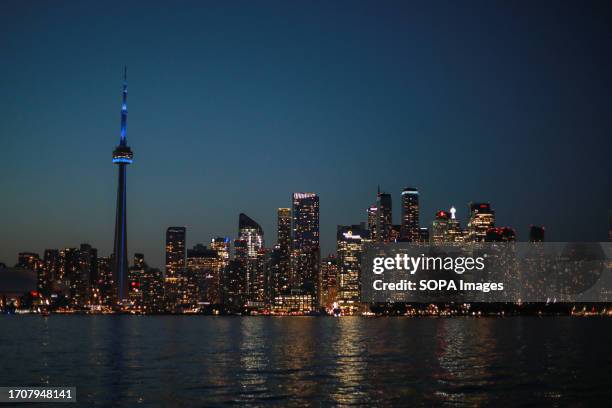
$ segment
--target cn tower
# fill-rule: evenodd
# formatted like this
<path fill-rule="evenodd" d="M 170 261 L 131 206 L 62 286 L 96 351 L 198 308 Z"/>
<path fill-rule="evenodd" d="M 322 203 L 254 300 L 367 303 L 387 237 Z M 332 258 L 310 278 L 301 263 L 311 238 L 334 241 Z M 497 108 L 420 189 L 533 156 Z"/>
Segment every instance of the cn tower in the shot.
<path fill-rule="evenodd" d="M 128 68 L 124 67 L 124 76 L 121 115 L 121 129 L 120 142 L 113 152 L 113 163 L 118 166 L 118 177 L 116 219 L 114 239 L 114 250 L 113 269 L 114 281 L 118 289 L 117 299 L 120 303 L 128 299 L 128 279 L 127 228 L 126 187 L 126 174 L 127 166 L 132 163 L 133 155 L 132 151 L 127 144 L 127 137 L 126 133 L 127 121 L 127 69 Z"/>

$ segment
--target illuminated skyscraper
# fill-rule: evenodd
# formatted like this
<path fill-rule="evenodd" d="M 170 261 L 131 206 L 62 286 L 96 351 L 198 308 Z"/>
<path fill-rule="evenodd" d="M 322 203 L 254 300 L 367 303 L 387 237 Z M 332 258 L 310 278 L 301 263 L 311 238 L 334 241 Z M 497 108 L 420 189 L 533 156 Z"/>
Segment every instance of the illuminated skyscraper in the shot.
<path fill-rule="evenodd" d="M 228 265 L 230 257 L 230 239 L 226 237 L 218 237 L 211 240 L 211 249 L 217 251 L 219 258 L 223 264 L 223 268 Z"/>
<path fill-rule="evenodd" d="M 302 293 L 311 295 L 316 303 L 318 282 L 320 253 L 319 240 L 319 197 L 315 193 L 305 192 L 297 192 L 293 194 L 293 230 L 292 243 L 293 249 L 292 254 L 291 283 L 292 289 L 301 291 Z"/>
<path fill-rule="evenodd" d="M 445 211 L 441 210 L 436 212 L 435 217 L 432 223 L 432 227 L 431 232 L 430 239 L 432 243 L 442 243 L 448 241 L 449 228 L 450 218 L 450 214 Z"/>
<path fill-rule="evenodd" d="M 55 249 L 47 249 L 44 251 L 43 266 L 42 271 L 38 275 L 38 290 L 42 292 L 46 296 L 50 294 L 53 288 L 53 283 L 59 274 L 60 266 L 60 257 L 59 250 Z"/>
<path fill-rule="evenodd" d="M 378 242 L 391 242 L 393 224 L 392 223 L 392 202 L 391 195 L 386 193 L 381 193 L 379 188 L 377 196 L 377 202 L 376 207 L 377 207 L 376 240 Z"/>
<path fill-rule="evenodd" d="M 337 299 L 338 279 L 338 274 L 337 257 L 334 255 L 330 255 L 321 260 L 320 273 L 321 277 L 320 282 L 320 306 L 326 309 L 331 309 L 333 304 Z"/>
<path fill-rule="evenodd" d="M 186 227 L 168 227 L 166 233 L 166 277 L 173 278 L 177 277 L 185 267 L 186 249 Z"/>
<path fill-rule="evenodd" d="M 343 314 L 357 314 L 361 308 L 360 297 L 361 256 L 363 249 L 363 244 L 369 241 L 369 234 L 364 225 L 352 225 L 350 226 L 338 226 L 337 231 L 337 262 L 338 274 L 337 283 L 338 287 L 337 296 L 338 303 L 341 309 Z"/>
<path fill-rule="evenodd" d="M 250 258 L 255 258 L 259 250 L 264 247 L 264 243 L 263 230 L 259 224 L 242 212 L 239 216 L 239 239 L 246 241 L 247 245 L 247 253 Z"/>
<path fill-rule="evenodd" d="M 401 197 L 402 201 L 401 220 L 401 236 L 402 240 L 414 241 L 418 241 L 419 235 L 419 193 L 416 188 L 408 187 L 402 191 Z"/>
<path fill-rule="evenodd" d="M 277 211 L 277 246 L 272 255 L 273 264 L 277 266 L 277 270 L 272 283 L 273 291 L 273 296 L 287 293 L 289 290 L 290 275 L 291 259 L 291 208 L 279 208 Z"/>
<path fill-rule="evenodd" d="M 264 234 L 263 230 L 259 224 L 245 214 L 241 213 L 239 217 L 239 240 L 246 244 L 246 253 L 242 251 L 237 252 L 237 257 L 240 256 L 244 258 L 244 265 L 246 266 L 247 292 L 247 300 L 250 302 L 263 302 L 265 295 L 265 265 L 263 261 L 265 257 L 264 242 Z"/>
<path fill-rule="evenodd" d="M 125 67 L 124 73 L 123 94 L 121 113 L 121 128 L 120 143 L 113 152 L 113 163 L 118 165 L 118 182 L 117 195 L 116 218 L 114 241 L 114 265 L 113 270 L 118 287 L 118 300 L 121 301 L 127 299 L 128 293 L 128 261 L 127 238 L 127 216 L 126 193 L 126 173 L 127 165 L 131 164 L 133 159 L 133 153 L 127 143 L 127 70 Z"/>
<path fill-rule="evenodd" d="M 373 204 L 367 208 L 367 221 L 368 229 L 370 232 L 370 236 L 372 241 L 376 242 L 377 238 L 377 233 L 376 229 L 377 221 L 377 204 Z"/>
<path fill-rule="evenodd" d="M 495 226 L 495 213 L 491 208 L 490 203 L 470 203 L 470 218 L 468 224 L 468 239 L 471 241 L 484 241 L 486 237 L 487 231 Z"/>

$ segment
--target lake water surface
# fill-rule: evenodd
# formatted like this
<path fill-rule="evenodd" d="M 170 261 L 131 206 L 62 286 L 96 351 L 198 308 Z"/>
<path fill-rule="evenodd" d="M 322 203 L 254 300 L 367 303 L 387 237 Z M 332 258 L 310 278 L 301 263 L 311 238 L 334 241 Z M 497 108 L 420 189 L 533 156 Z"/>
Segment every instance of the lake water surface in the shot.
<path fill-rule="evenodd" d="M 609 405 L 612 400 L 612 320 L 602 318 L 536 317 L 484 318 L 368 318 L 156 316 L 34 316 L 0 316 L 0 386 L 44 385 L 49 386 L 77 386 L 78 406 L 160 407 L 249 406 L 469 406 L 480 405 L 583 406 L 596 404 Z"/>

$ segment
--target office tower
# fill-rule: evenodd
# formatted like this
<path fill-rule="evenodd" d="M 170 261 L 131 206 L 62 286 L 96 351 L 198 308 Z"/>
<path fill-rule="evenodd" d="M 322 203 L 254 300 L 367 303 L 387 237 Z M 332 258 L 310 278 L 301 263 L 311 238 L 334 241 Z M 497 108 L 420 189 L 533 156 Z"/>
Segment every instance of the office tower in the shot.
<path fill-rule="evenodd" d="M 242 212 L 239 216 L 239 239 L 246 241 L 248 258 L 256 258 L 258 251 L 265 246 L 264 245 L 263 230 L 259 224 Z"/>
<path fill-rule="evenodd" d="M 370 232 L 370 236 L 372 241 L 375 242 L 377 241 L 377 233 L 376 229 L 377 221 L 377 204 L 373 204 L 367 208 L 367 219 L 368 229 Z"/>
<path fill-rule="evenodd" d="M 379 188 L 377 195 L 377 215 L 376 232 L 377 236 L 376 241 L 386 243 L 391 242 L 392 220 L 392 202 L 391 195 L 386 193 L 381 193 Z"/>
<path fill-rule="evenodd" d="M 80 278 L 80 251 L 76 248 L 65 248 L 60 251 L 60 274 L 58 283 L 61 290 L 69 299 L 70 303 L 74 306 L 77 305 L 78 299 L 76 291 Z"/>
<path fill-rule="evenodd" d="M 97 282 L 99 299 L 96 303 L 107 306 L 111 306 L 116 303 L 117 291 L 114 281 L 113 267 L 114 263 L 112 256 L 107 257 L 99 257 L 97 262 L 98 264 L 98 284 Z"/>
<path fill-rule="evenodd" d="M 234 246 L 236 253 L 236 257 L 230 261 L 224 271 L 222 278 L 222 304 L 230 311 L 240 311 L 244 305 L 246 297 L 246 286 L 247 282 L 246 275 L 246 242 L 235 239 Z"/>
<path fill-rule="evenodd" d="M 280 294 L 287 293 L 290 288 L 291 249 L 291 225 L 292 221 L 290 208 L 279 208 L 277 211 L 277 245 L 274 250 L 272 256 L 272 264 L 277 266 L 278 270 L 273 275 L 273 296 Z"/>
<path fill-rule="evenodd" d="M 320 273 L 321 277 L 320 282 L 320 306 L 328 310 L 332 308 L 333 303 L 337 300 L 337 282 L 338 276 L 337 257 L 333 254 L 326 257 L 321 260 Z"/>
<path fill-rule="evenodd" d="M 211 239 L 211 249 L 217 251 L 218 256 L 222 263 L 224 268 L 229 263 L 230 257 L 230 239 L 226 237 L 219 237 Z"/>
<path fill-rule="evenodd" d="M 337 298 L 338 302 L 343 314 L 348 315 L 356 314 L 361 310 L 360 295 L 361 257 L 363 249 L 363 244 L 369 241 L 369 233 L 363 225 L 337 226 L 337 262 L 338 274 L 337 283 L 338 287 Z"/>
<path fill-rule="evenodd" d="M 462 229 L 458 219 L 456 217 L 456 210 L 454 206 L 452 206 L 449 211 L 450 217 L 448 221 L 447 235 L 446 240 L 449 242 L 465 242 L 465 233 Z"/>
<path fill-rule="evenodd" d="M 81 306 L 86 305 L 90 300 L 90 296 L 97 280 L 98 267 L 97 262 L 97 249 L 91 247 L 91 245 L 85 243 L 80 245 L 78 253 L 78 270 L 70 281 L 71 291 L 74 297 L 73 302 Z"/>
<path fill-rule="evenodd" d="M 174 278 L 178 276 L 185 267 L 186 247 L 186 228 L 178 226 L 176 227 L 168 227 L 166 231 L 166 277 Z"/>
<path fill-rule="evenodd" d="M 442 243 L 447 242 L 447 236 L 449 232 L 449 228 L 450 214 L 443 210 L 441 210 L 436 212 L 432 225 L 430 239 L 432 243 L 438 244 Z"/>
<path fill-rule="evenodd" d="M 127 298 L 128 290 L 128 283 L 127 279 L 128 267 L 127 232 L 126 178 L 127 165 L 131 164 L 133 159 L 133 152 L 127 144 L 127 70 L 125 67 L 124 72 L 124 81 L 123 86 L 121 116 L 121 129 L 120 142 L 113 152 L 113 163 L 118 165 L 118 182 L 117 195 L 116 218 L 114 241 L 114 267 L 115 281 L 118 287 L 118 301 L 122 301 Z"/>
<path fill-rule="evenodd" d="M 470 209 L 470 216 L 468 224 L 468 239 L 471 241 L 484 241 L 486 237 L 487 231 L 495 226 L 495 214 L 489 203 L 470 203 L 469 207 Z"/>
<path fill-rule="evenodd" d="M 401 216 L 401 236 L 402 240 L 413 241 L 418 241 L 419 237 L 419 193 L 416 188 L 408 187 L 403 189 L 401 196 L 402 203 Z"/>
<path fill-rule="evenodd" d="M 53 289 L 54 280 L 59 276 L 60 264 L 60 257 L 59 250 L 55 249 L 47 249 L 44 251 L 43 266 L 38 275 L 38 290 L 45 296 L 49 296 Z"/>
<path fill-rule="evenodd" d="M 221 277 L 223 269 L 226 264 L 226 260 L 221 257 L 220 253 L 217 249 L 209 248 L 201 244 L 197 244 L 187 252 L 187 269 L 189 273 L 189 295 L 191 302 L 197 305 L 209 305 L 221 303 Z"/>
<path fill-rule="evenodd" d="M 319 197 L 315 193 L 305 192 L 297 192 L 293 194 L 293 221 L 291 282 L 292 290 L 299 291 L 295 293 L 309 294 L 316 303 L 319 269 L 320 252 L 319 241 Z"/>
<path fill-rule="evenodd" d="M 611 243 L 612 241 L 612 215 L 610 215 L 609 218 L 609 222 L 608 239 Z"/>
<path fill-rule="evenodd" d="M 529 241 L 532 242 L 544 242 L 545 238 L 545 230 L 544 226 L 531 225 L 530 227 L 529 236 Z"/>
<path fill-rule="evenodd" d="M 265 266 L 261 258 L 265 258 L 264 243 L 264 234 L 263 230 L 259 224 L 242 212 L 239 217 L 239 240 L 246 244 L 246 252 L 242 251 L 237 251 L 236 256 L 243 258 L 246 269 L 246 277 L 247 301 L 253 304 L 264 301 L 265 293 Z"/>
<path fill-rule="evenodd" d="M 516 241 L 516 234 L 513 228 L 506 227 L 492 227 L 487 230 L 485 238 L 485 242 L 512 242 Z"/>
<path fill-rule="evenodd" d="M 164 284 L 163 274 L 159 269 L 146 267 L 145 268 L 140 279 L 140 286 L 142 294 L 142 311 L 145 313 L 159 313 L 165 311 Z"/>

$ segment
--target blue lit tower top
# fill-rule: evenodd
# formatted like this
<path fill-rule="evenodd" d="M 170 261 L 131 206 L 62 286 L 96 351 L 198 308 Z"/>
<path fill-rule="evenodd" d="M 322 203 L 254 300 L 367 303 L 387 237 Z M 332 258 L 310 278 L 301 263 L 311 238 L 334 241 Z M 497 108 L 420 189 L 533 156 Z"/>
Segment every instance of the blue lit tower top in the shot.
<path fill-rule="evenodd" d="M 124 79 L 122 96 L 121 119 L 121 130 L 120 143 L 113 152 L 113 163 L 120 164 L 131 164 L 133 160 L 133 154 L 131 150 L 127 145 L 127 67 L 124 67 Z"/>

